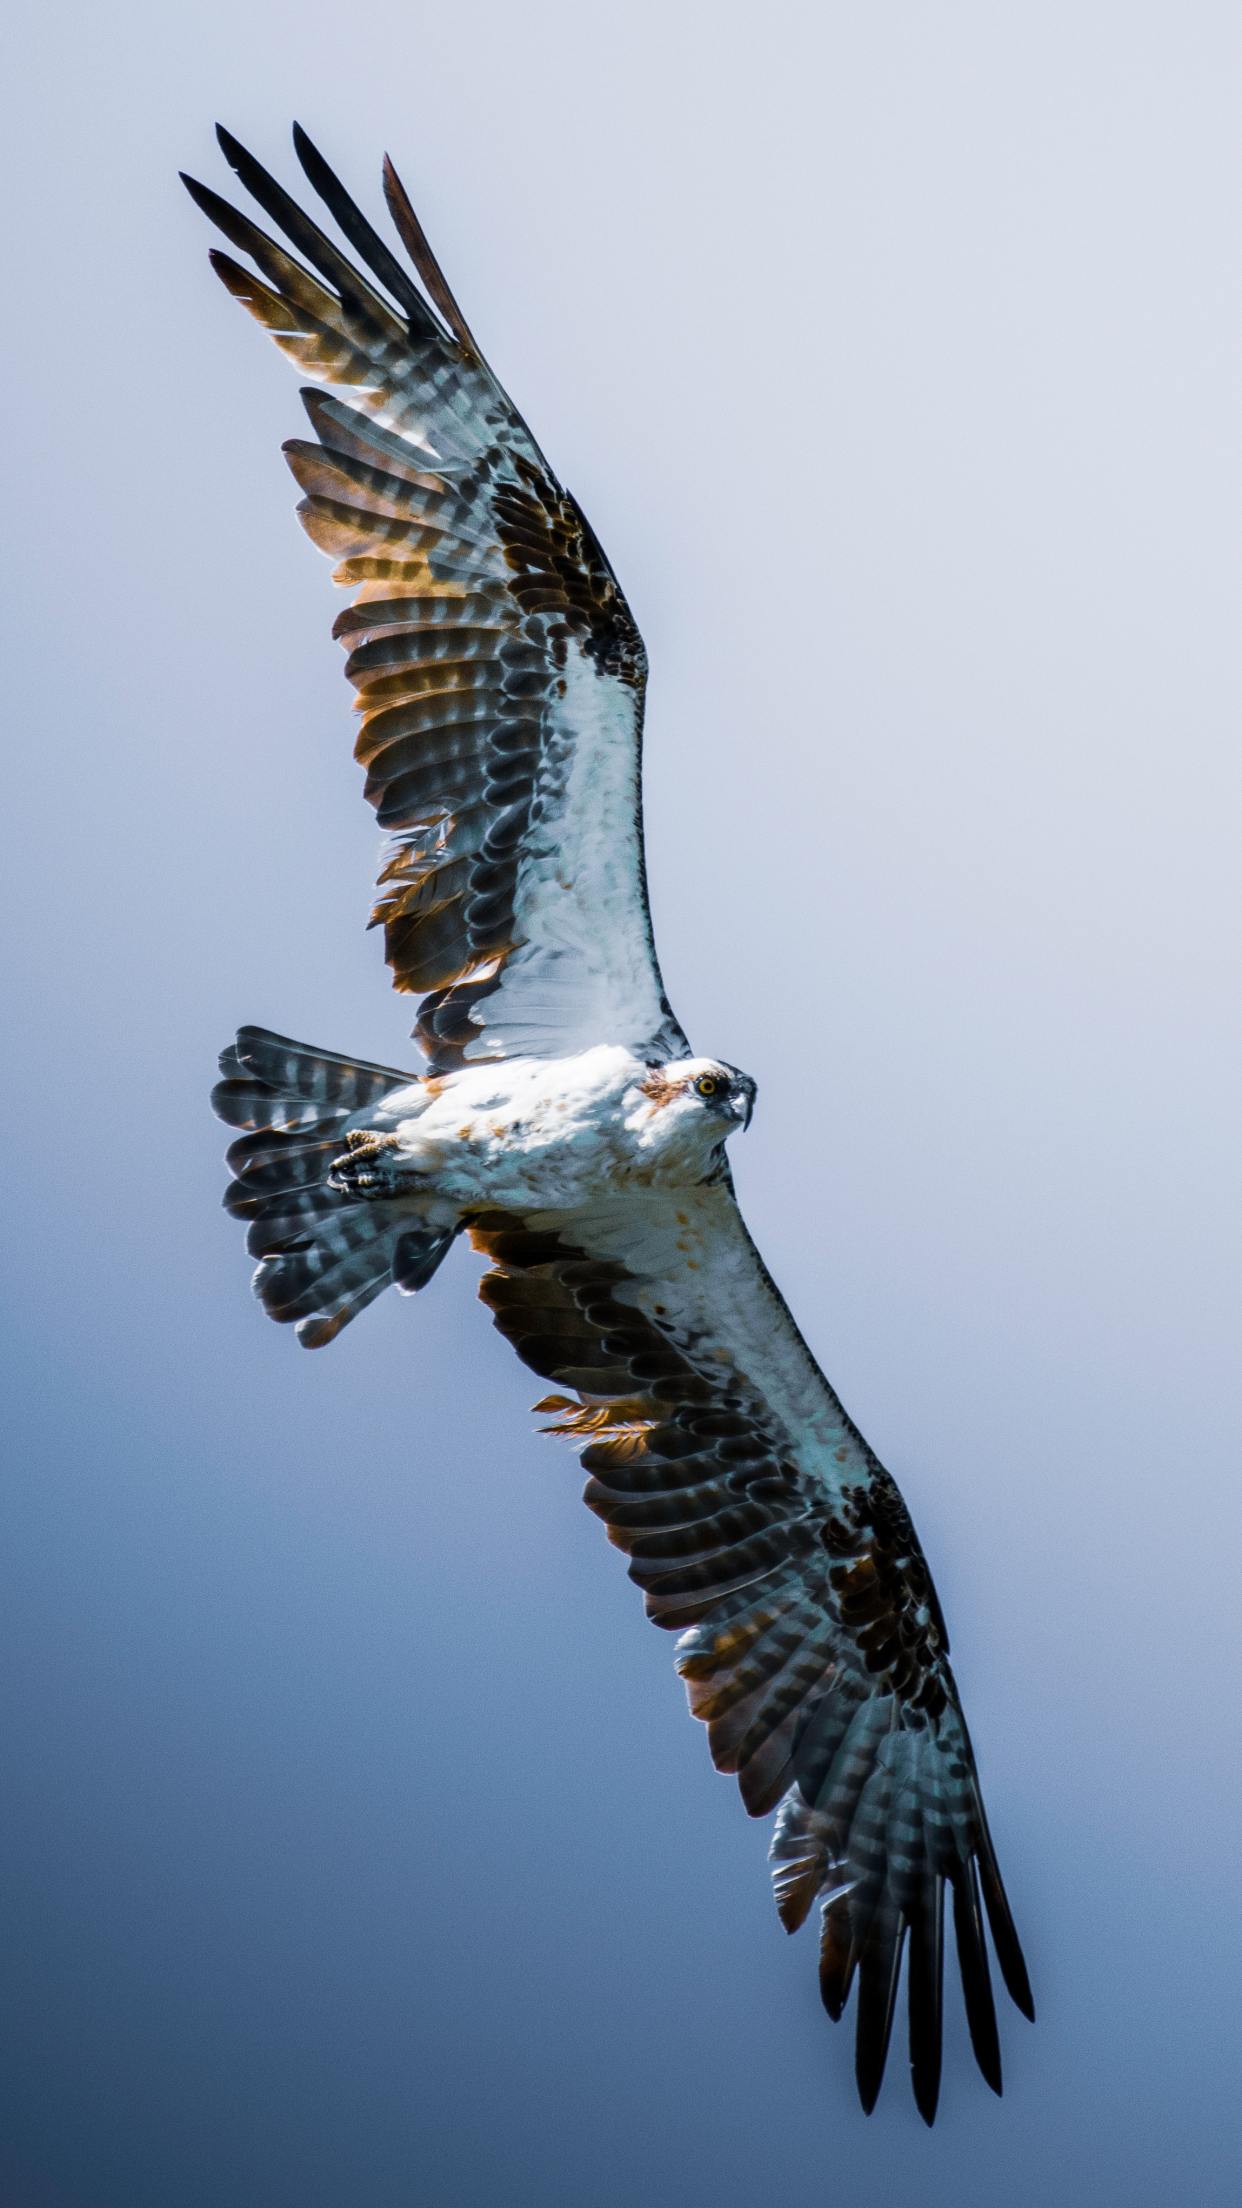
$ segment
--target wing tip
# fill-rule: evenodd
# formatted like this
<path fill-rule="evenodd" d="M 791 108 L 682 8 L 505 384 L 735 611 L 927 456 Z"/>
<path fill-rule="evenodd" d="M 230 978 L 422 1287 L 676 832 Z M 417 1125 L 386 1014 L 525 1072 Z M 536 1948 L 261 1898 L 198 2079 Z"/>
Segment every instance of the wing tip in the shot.
<path fill-rule="evenodd" d="M 216 139 L 221 151 L 231 167 L 235 169 L 248 158 L 246 150 L 223 122 L 217 121 L 214 127 Z"/>
<path fill-rule="evenodd" d="M 210 186 L 183 170 L 178 170 L 178 177 L 197 208 L 217 227 L 223 228 L 234 212 L 226 201 Z"/>
<path fill-rule="evenodd" d="M 1035 2006 L 1028 1970 L 985 1819 L 977 1857 L 979 1881 L 989 1929 L 1003 1983 L 1019 2012 L 1031 2022 L 1035 2022 Z"/>
<path fill-rule="evenodd" d="M 924 2124 L 930 2129 L 934 2126 L 938 2109 L 939 2093 L 939 2080 L 927 2087 L 922 2086 L 918 2078 L 912 2077 L 912 2090 L 917 2111 Z"/>
<path fill-rule="evenodd" d="M 459 345 L 477 360 L 482 360 L 479 348 L 433 251 L 409 195 L 388 152 L 382 158 L 382 181 L 384 196 L 395 227 L 432 304 Z"/>

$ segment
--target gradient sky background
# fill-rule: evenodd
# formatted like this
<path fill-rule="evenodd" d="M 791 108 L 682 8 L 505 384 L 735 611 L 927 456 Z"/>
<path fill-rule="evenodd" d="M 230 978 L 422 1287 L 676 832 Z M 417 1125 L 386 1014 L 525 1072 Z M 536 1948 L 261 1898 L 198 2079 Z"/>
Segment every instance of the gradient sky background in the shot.
<path fill-rule="evenodd" d="M 1242 27 L 1233 5 L 578 6 L 49 5 L 8 31 L 8 704 L 16 736 L 6 824 L 7 1268 L 0 2197 L 3 2208 L 689 2208 L 1223 2204 L 1238 2199 L 1238 888 L 1242 352 Z M 769 1899 L 764 1843 L 685 1714 L 670 1655 L 578 1495 L 574 1456 L 532 1433 L 532 1384 L 477 1309 L 464 1255 L 416 1307 L 388 1297 L 322 1357 L 308 1357 L 252 1305 L 207 1098 L 216 1052 L 240 1018 L 401 1063 L 409 1020 L 363 927 L 376 839 L 353 762 L 327 570 L 298 532 L 278 441 L 303 429 L 294 376 L 215 284 L 177 166 L 226 182 L 210 129 L 219 114 L 289 179 L 295 114 L 374 212 L 381 149 L 392 149 L 480 338 L 607 543 L 651 649 L 648 852 L 669 991 L 698 1044 L 755 1071 L 761 1104 L 736 1172 L 758 1240 L 846 1402 L 903 1484 L 937 1576 L 1041 2021 L 1004 2017 L 1005 2102 L 973 2075 L 954 1988 L 941 2122 L 926 2134 L 907 2097 L 900 2051 L 874 2118 L 855 2108 L 849 2039 L 819 2014 L 811 1933 L 786 1943 Z"/>

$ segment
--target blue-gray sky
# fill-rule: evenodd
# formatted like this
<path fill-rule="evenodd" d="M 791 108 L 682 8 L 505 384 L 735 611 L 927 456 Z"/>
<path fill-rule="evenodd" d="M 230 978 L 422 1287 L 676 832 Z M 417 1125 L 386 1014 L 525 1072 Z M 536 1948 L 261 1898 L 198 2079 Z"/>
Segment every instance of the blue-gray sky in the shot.
<path fill-rule="evenodd" d="M 1221 2208 L 1238 2197 L 1238 930 L 1242 31 L 1230 6 L 587 7 L 565 4 L 57 6 L 9 31 L 6 681 L 11 722 L 3 1023 L 9 1044 L 4 1578 L 0 2198 L 6 2208 L 738 2207 L 758 2201 L 942 2208 Z M 696 1045 L 749 1067 L 762 1092 L 737 1175 L 757 1237 L 840 1392 L 904 1486 L 937 1577 L 1041 2019 L 1005 2018 L 1005 2102 L 972 2075 L 955 1996 L 941 2122 L 925 2134 L 894 2071 L 870 2122 L 854 2106 L 849 2040 L 818 2013 L 812 1935 L 781 1936 L 754 1827 L 685 1713 L 670 1654 L 587 1512 L 573 1455 L 532 1435 L 530 1382 L 485 1322 L 463 1257 L 416 1306 L 387 1298 L 324 1355 L 308 1357 L 252 1305 L 207 1100 L 215 1053 L 241 1018 L 400 1063 L 409 1019 L 362 928 L 376 838 L 353 765 L 327 569 L 298 533 L 278 441 L 302 428 L 294 376 L 213 282 L 177 166 L 222 180 L 209 126 L 218 114 L 286 174 L 295 113 L 375 210 L 381 149 L 395 154 L 478 333 L 614 557 L 650 646 L 649 852 L 665 976 Z"/>

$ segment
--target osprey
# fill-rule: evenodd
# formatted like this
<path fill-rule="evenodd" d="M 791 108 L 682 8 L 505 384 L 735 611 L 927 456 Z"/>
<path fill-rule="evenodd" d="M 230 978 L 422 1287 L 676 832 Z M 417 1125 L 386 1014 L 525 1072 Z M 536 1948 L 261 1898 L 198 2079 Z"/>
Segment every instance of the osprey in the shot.
<path fill-rule="evenodd" d="M 678 1632 L 677 1663 L 719 1769 L 735 1774 L 751 1814 L 778 1811 L 771 1851 L 777 1906 L 791 1932 L 821 1902 L 821 1997 L 836 2019 L 857 1979 L 856 2076 L 864 2108 L 873 2108 L 886 2059 L 905 1950 L 913 2096 L 930 2124 L 940 2083 L 944 1905 L 949 1889 L 969 2033 L 985 2080 L 1000 2092 L 1000 2056 L 982 1913 L 1010 1996 L 1032 2016 L 1030 1987 L 995 1859 L 937 1597 L 902 1497 L 816 1364 L 749 1237 L 733 1193 L 725 1145 L 750 1120 L 756 1085 L 729 1063 L 694 1055 L 661 985 L 645 887 L 639 767 L 647 659 L 631 613 L 597 538 L 483 359 L 390 162 L 383 167 L 386 202 L 414 273 L 382 239 L 299 128 L 300 165 L 356 257 L 344 252 L 229 134 L 218 133 L 225 158 L 294 253 L 205 185 L 185 179 L 194 200 L 258 274 L 214 250 L 216 272 L 314 386 L 302 392 L 314 437 L 286 443 L 303 525 L 353 600 L 335 623 L 362 718 L 355 752 L 389 844 L 375 908 L 397 989 L 416 995 L 424 1071 L 406 1073 L 246 1027 L 223 1055 L 214 1108 L 235 1129 L 226 1206 L 247 1224 L 258 1298 L 308 1346 L 323 1345 L 387 1287 L 421 1290 L 463 1231 L 491 1262 L 480 1293 L 520 1357 L 554 1386 L 536 1407 L 581 1445 L 588 1503 L 624 1552 L 654 1622 Z"/>

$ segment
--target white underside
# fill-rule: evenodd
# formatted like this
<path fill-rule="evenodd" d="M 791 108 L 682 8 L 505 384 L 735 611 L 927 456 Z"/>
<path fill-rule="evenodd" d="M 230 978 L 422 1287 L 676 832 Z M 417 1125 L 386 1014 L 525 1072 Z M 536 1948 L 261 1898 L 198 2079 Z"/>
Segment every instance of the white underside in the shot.
<path fill-rule="evenodd" d="M 557 1056 L 601 1034 L 618 1036 L 635 1046 L 655 1039 L 667 1023 L 649 933 L 639 842 L 638 694 L 599 672 L 575 641 L 567 647 L 560 699 L 554 709 L 518 877 L 515 910 L 523 944 L 504 961 L 499 989 L 480 1005 L 481 1033 L 464 1054 L 480 1062 L 504 1053 Z"/>
<path fill-rule="evenodd" d="M 695 1186 L 709 1170 L 733 1122 L 692 1098 L 657 1105 L 642 1089 L 651 1069 L 626 1048 L 602 1046 L 567 1058 L 517 1058 L 481 1065 L 393 1093 L 364 1123 L 397 1135 L 396 1170 L 426 1177 L 439 1195 L 462 1209 L 491 1208 L 574 1212 L 623 1189 L 648 1186 Z"/>
<path fill-rule="evenodd" d="M 760 1263 L 721 1167 L 724 1143 L 739 1123 L 693 1096 L 694 1072 L 716 1070 L 716 1060 L 683 1061 L 687 1089 L 673 1101 L 655 1099 L 643 1089 L 651 1068 L 627 1049 L 605 1045 L 565 1059 L 526 1058 L 475 1067 L 390 1094 L 364 1124 L 397 1136 L 393 1167 L 420 1213 L 432 1224 L 456 1222 L 464 1212 L 509 1211 L 532 1227 L 554 1229 L 593 1254 L 614 1260 L 628 1278 L 618 1291 L 716 1378 L 732 1373 L 765 1403 L 769 1415 L 788 1437 L 788 1455 L 833 1492 L 871 1475 L 863 1446 Z"/>

